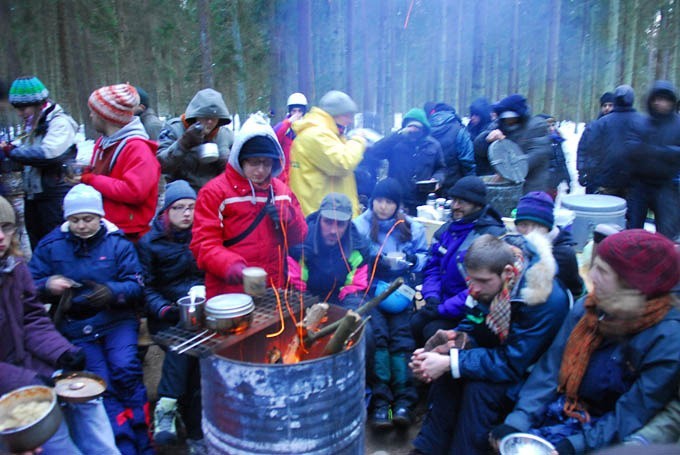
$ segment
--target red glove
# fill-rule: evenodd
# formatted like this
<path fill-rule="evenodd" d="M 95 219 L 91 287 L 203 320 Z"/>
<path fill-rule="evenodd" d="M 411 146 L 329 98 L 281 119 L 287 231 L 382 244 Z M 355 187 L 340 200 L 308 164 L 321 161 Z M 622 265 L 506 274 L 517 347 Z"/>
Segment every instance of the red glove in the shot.
<path fill-rule="evenodd" d="M 243 271 L 246 267 L 246 264 L 243 262 L 238 262 L 231 265 L 227 271 L 226 276 L 226 280 L 227 284 L 238 284 L 242 283 L 243 279 Z"/>

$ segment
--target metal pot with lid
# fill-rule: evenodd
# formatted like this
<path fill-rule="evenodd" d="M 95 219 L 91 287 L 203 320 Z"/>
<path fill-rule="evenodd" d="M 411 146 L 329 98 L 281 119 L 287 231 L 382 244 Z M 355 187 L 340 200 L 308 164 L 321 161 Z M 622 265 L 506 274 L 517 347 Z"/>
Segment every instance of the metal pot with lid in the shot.
<path fill-rule="evenodd" d="M 232 294 L 224 294 L 216 296 L 208 300 L 205 304 L 204 312 L 205 318 L 205 324 L 207 328 L 223 333 L 230 333 L 239 332 L 246 329 L 250 324 L 255 306 L 252 297 L 246 294 L 234 293 Z"/>

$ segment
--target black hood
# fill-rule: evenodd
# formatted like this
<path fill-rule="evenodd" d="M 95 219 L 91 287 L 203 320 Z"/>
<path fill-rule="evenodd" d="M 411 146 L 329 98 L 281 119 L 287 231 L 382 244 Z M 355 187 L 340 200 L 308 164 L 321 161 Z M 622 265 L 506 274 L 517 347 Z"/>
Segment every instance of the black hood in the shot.
<path fill-rule="evenodd" d="M 614 96 L 614 105 L 617 106 L 629 107 L 633 105 L 634 101 L 634 91 L 632 87 L 628 85 L 620 85 L 615 89 Z"/>
<path fill-rule="evenodd" d="M 657 80 L 654 84 L 648 95 L 647 102 L 647 108 L 650 115 L 655 116 L 655 113 L 651 105 L 651 100 L 658 96 L 662 96 L 671 99 L 673 102 L 674 106 L 677 106 L 677 102 L 678 100 L 676 90 L 674 86 L 671 82 L 664 80 Z M 675 113 L 676 109 L 674 107 L 672 113 Z"/>

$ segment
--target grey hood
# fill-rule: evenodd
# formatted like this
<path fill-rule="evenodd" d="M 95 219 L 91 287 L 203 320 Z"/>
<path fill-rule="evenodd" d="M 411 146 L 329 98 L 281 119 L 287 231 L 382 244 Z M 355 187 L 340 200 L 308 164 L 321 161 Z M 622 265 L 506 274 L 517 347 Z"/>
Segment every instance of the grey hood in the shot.
<path fill-rule="evenodd" d="M 222 126 L 231 123 L 231 118 L 229 112 L 221 94 L 215 90 L 209 88 L 198 91 L 188 105 L 185 112 L 185 120 L 191 124 L 198 118 L 204 117 L 211 118 L 219 118 L 218 126 Z"/>

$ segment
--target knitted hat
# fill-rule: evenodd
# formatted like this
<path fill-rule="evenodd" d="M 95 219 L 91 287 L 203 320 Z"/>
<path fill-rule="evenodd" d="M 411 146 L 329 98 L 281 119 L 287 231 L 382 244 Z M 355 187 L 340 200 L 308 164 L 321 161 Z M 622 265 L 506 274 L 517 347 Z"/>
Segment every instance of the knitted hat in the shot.
<path fill-rule="evenodd" d="M 402 128 L 410 124 L 410 121 L 414 120 L 422 124 L 425 130 L 428 134 L 431 129 L 431 125 L 428 120 L 424 110 L 419 108 L 413 108 L 406 113 L 403 118 L 402 123 Z"/>
<path fill-rule="evenodd" d="M 352 217 L 352 206 L 351 202 L 347 196 L 341 193 L 329 193 L 322 200 L 319 211 L 321 216 L 328 219 L 339 221 L 349 221 Z"/>
<path fill-rule="evenodd" d="M 42 82 L 36 76 L 30 76 L 28 77 L 21 77 L 14 80 L 10 88 L 9 95 L 9 101 L 15 108 L 41 104 L 48 98 L 49 92 Z"/>
<path fill-rule="evenodd" d="M 164 204 L 160 212 L 162 212 L 166 210 L 177 201 L 183 199 L 189 199 L 196 200 L 197 196 L 195 191 L 186 180 L 177 180 L 167 184 L 165 190 L 165 195 Z"/>
<path fill-rule="evenodd" d="M 150 102 L 148 93 L 142 88 L 138 86 L 133 87 L 136 89 L 138 94 L 139 94 L 139 104 L 149 107 Z"/>
<path fill-rule="evenodd" d="M 241 147 L 239 157 L 239 161 L 248 158 L 263 157 L 270 158 L 276 161 L 278 161 L 280 157 L 276 145 L 271 137 L 262 135 L 254 136 L 247 140 Z"/>
<path fill-rule="evenodd" d="M 108 122 L 120 126 L 126 126 L 133 118 L 135 109 L 139 104 L 140 100 L 138 92 L 132 85 L 126 84 L 118 84 L 109 86 L 102 87 L 94 91 L 90 96 L 88 100 L 88 105 L 92 111 Z"/>
<path fill-rule="evenodd" d="M 508 112 L 516 113 L 516 117 L 525 117 L 529 115 L 529 109 L 526 98 L 519 94 L 513 94 L 501 100 L 493 106 L 493 111 L 501 118 L 507 118 L 512 115 Z"/>
<path fill-rule="evenodd" d="M 485 206 L 486 202 L 487 190 L 484 181 L 478 177 L 474 176 L 465 176 L 458 180 L 449 192 L 449 197 L 461 199 L 480 206 Z"/>
<path fill-rule="evenodd" d="M 614 98 L 614 93 L 610 92 L 604 92 L 600 98 L 600 106 L 604 105 L 606 103 L 614 103 L 615 97 Z"/>
<path fill-rule="evenodd" d="M 680 267 L 676 251 L 673 242 L 660 234 L 654 234 L 642 229 L 631 229 L 610 235 L 599 244 L 597 251 L 598 256 L 610 266 L 630 286 L 639 290 L 648 297 L 651 298 L 666 294 L 680 281 Z"/>
<path fill-rule="evenodd" d="M 16 224 L 16 217 L 15 212 L 11 204 L 4 198 L 0 196 L 0 224 L 10 223 L 12 224 Z"/>
<path fill-rule="evenodd" d="M 64 214 L 64 219 L 67 219 L 69 216 L 83 213 L 94 214 L 104 216 L 102 197 L 99 191 L 88 185 L 84 184 L 79 184 L 70 189 L 63 200 Z"/>
<path fill-rule="evenodd" d="M 536 191 L 534 192 L 529 192 L 520 199 L 517 208 L 515 222 L 526 221 L 531 221 L 546 226 L 549 230 L 553 228 L 554 222 L 554 204 L 553 200 L 547 193 Z"/>
<path fill-rule="evenodd" d="M 377 183 L 373 191 L 372 195 L 372 199 L 380 198 L 384 198 L 394 202 L 400 207 L 402 200 L 402 193 L 401 186 L 397 180 L 393 178 L 385 178 Z"/>
<path fill-rule="evenodd" d="M 347 114 L 352 114 L 358 112 L 358 108 L 356 104 L 349 95 L 343 92 L 335 90 L 332 90 L 328 92 L 320 99 L 318 107 L 334 117 L 337 116 Z"/>

